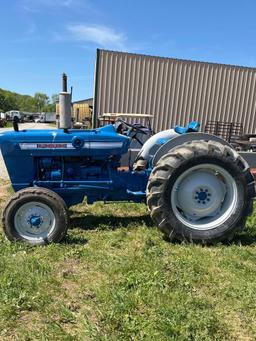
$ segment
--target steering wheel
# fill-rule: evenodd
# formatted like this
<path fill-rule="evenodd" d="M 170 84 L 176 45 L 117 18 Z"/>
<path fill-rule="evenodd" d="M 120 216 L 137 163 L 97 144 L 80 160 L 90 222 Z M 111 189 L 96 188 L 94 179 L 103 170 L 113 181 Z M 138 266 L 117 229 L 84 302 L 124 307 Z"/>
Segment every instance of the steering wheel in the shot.
<path fill-rule="evenodd" d="M 125 121 L 119 118 L 117 121 L 117 122 L 121 122 L 121 124 L 129 128 L 126 135 L 132 137 L 130 138 L 134 139 L 142 146 L 143 144 L 139 139 L 137 136 L 138 132 L 139 133 L 146 135 L 148 134 L 142 129 L 141 130 L 141 125 L 137 123 L 132 124 Z M 134 132 L 134 134 L 131 133 Z"/>
<path fill-rule="evenodd" d="M 119 118 L 117 121 L 120 122 L 129 128 L 131 128 L 128 130 L 133 131 L 135 131 L 146 135 L 147 133 L 145 131 L 138 127 L 138 123 L 132 124 L 125 121 Z"/>

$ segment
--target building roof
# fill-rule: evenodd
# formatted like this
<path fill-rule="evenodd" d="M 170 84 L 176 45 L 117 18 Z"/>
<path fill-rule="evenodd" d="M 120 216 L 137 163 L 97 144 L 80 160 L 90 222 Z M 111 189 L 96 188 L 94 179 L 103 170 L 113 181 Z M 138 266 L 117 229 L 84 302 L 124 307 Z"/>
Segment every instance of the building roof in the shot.
<path fill-rule="evenodd" d="M 75 101 L 73 101 L 72 104 L 76 104 L 87 103 L 90 105 L 93 105 L 93 98 L 90 98 L 81 100 Z"/>

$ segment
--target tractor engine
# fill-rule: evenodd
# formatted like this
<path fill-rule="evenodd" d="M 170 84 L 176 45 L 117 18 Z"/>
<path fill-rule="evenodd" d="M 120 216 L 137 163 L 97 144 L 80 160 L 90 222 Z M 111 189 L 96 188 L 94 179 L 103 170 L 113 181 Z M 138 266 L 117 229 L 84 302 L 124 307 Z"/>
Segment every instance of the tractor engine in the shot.
<path fill-rule="evenodd" d="M 89 157 L 51 157 L 53 158 L 46 157 L 38 158 L 37 163 L 37 179 L 41 181 L 78 181 L 93 180 L 95 181 L 105 179 L 106 181 L 109 177 L 108 169 L 110 163 L 112 168 L 117 167 L 117 163 L 111 160 L 110 161 L 100 160 L 93 160 Z"/>

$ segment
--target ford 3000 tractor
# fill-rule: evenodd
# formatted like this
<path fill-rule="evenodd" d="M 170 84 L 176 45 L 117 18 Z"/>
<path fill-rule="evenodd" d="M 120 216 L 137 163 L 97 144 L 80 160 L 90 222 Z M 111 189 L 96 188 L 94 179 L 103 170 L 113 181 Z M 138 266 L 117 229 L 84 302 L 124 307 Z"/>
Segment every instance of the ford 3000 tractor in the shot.
<path fill-rule="evenodd" d="M 64 237 L 68 227 L 68 207 L 81 202 L 87 196 L 87 203 L 91 204 L 97 201 L 132 201 L 137 203 L 146 202 L 152 218 L 167 238 L 192 242 L 213 243 L 231 238 L 236 231 L 244 227 L 247 217 L 252 211 L 252 202 L 255 195 L 253 178 L 247 163 L 227 142 L 215 136 L 197 132 L 198 126 L 195 121 L 185 129 L 178 127 L 164 131 L 150 137 L 142 147 L 135 160 L 133 160 L 130 145 L 136 135 L 146 133 L 138 126 L 122 121 L 122 129 L 117 132 L 114 124 L 91 130 L 80 130 L 64 129 L 42 130 L 14 131 L 0 133 L 0 146 L 15 194 L 6 205 L 3 211 L 3 229 L 8 239 L 23 241 L 33 244 L 45 244 L 59 241 Z"/>
<path fill-rule="evenodd" d="M 252 211 L 253 199 L 255 195 L 254 180 L 247 162 L 227 142 L 216 136 L 198 132 L 199 123 L 191 122 L 186 128 L 178 127 L 160 132 L 150 137 L 143 145 L 134 159 L 132 143 L 139 140 L 138 136 L 146 133 L 143 127 L 119 119 L 119 125 L 110 124 L 93 130 L 78 130 L 70 129 L 70 95 L 67 91 L 64 78 L 63 91 L 60 95 L 60 129 L 46 130 L 19 130 L 18 124 L 14 122 L 14 131 L 0 132 L 0 147 L 15 193 L 4 208 L 2 220 L 5 234 L 8 239 L 14 241 L 22 241 L 33 244 L 45 244 L 59 241 L 65 236 L 68 226 L 68 208 L 83 201 L 86 196 L 88 205 L 98 201 L 110 202 L 115 201 L 130 201 L 138 203 L 147 203 L 152 219 L 167 238 L 190 242 L 213 243 L 232 238 L 235 232 L 244 227 L 247 217 Z"/>

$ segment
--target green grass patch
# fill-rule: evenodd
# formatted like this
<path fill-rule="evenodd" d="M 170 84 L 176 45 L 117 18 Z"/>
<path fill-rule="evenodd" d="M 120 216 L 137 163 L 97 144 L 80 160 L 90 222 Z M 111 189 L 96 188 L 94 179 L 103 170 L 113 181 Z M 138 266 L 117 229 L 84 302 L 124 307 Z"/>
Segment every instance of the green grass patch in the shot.
<path fill-rule="evenodd" d="M 48 125 L 56 128 L 57 127 L 56 122 L 51 122 L 47 123 Z"/>
<path fill-rule="evenodd" d="M 91 206 L 84 203 L 72 208 L 71 224 L 67 237 L 62 243 L 43 247 L 33 247 L 18 243 L 8 243 L 2 235 L 0 239 L 0 339 L 5 340 L 198 340 L 255 340 L 256 336 L 256 283 L 255 279 L 256 267 L 256 240 L 255 215 L 248 220 L 247 230 L 235 237 L 234 243 L 209 247 L 165 242 L 149 218 L 146 206 L 133 204 L 107 204 L 99 203 Z M 7 190 L 5 195 L 10 196 L 12 192 Z"/>
<path fill-rule="evenodd" d="M 8 121 L 5 126 L 5 128 L 9 128 L 13 127 L 13 123 L 9 121 Z"/>

